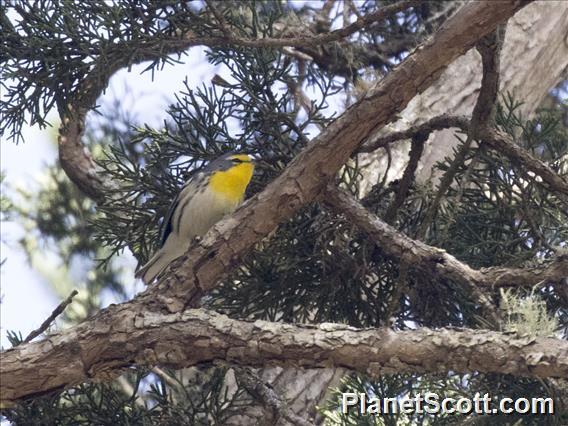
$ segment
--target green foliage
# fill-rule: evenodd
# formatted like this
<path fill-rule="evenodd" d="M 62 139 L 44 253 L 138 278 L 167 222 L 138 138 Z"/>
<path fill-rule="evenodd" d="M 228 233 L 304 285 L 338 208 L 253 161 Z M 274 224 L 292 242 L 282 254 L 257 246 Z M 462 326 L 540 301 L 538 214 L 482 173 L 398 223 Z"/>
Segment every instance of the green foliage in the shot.
<path fill-rule="evenodd" d="M 4 415 L 15 425 L 39 424 L 44 425 L 163 425 L 180 424 L 203 425 L 223 425 L 228 417 L 239 413 L 248 401 L 243 400 L 244 392 L 240 390 L 229 392 L 224 383 L 226 373 L 225 369 L 209 368 L 207 369 L 191 369 L 191 379 L 184 381 L 178 377 L 180 373 L 170 372 L 166 377 L 170 384 L 166 384 L 163 378 L 148 371 L 128 372 L 118 381 L 111 384 L 85 384 L 63 392 L 40 397 L 4 411 Z"/>
<path fill-rule="evenodd" d="M 7 337 L 12 347 L 14 347 L 22 343 L 24 339 L 21 333 L 22 332 L 18 332 L 9 330 L 7 332 Z"/>
<path fill-rule="evenodd" d="M 39 191 L 21 190 L 22 202 L 10 210 L 28 231 L 22 242 L 34 266 L 38 267 L 38 247 L 54 249 L 63 275 L 45 274 L 55 283 L 68 283 L 58 290 L 65 297 L 78 280 L 86 290 L 68 309 L 66 321 L 76 321 L 96 311 L 109 290 L 119 299 L 129 297 L 117 255 L 129 250 L 142 263 L 156 249 L 158 228 L 178 188 L 207 162 L 228 151 L 246 151 L 260 159 L 248 195 L 253 195 L 270 183 L 319 130 L 327 126 L 355 90 L 350 85 L 370 70 L 380 79 L 450 12 L 446 2 L 424 2 L 421 6 L 388 19 L 352 36 L 349 41 L 296 51 L 313 56 L 314 61 L 298 61 L 277 50 L 221 46 L 207 51 L 208 62 L 217 65 L 223 74 L 197 88 L 188 81 L 171 106 L 164 127 L 153 128 L 139 123 L 123 111 L 103 111 L 84 136 L 104 175 L 114 184 L 105 203 L 96 207 L 69 182 L 57 164 L 45 171 Z M 260 318 L 286 322 L 339 322 L 361 327 L 393 325 L 397 330 L 412 327 L 479 326 L 478 307 L 457 284 L 416 274 L 411 265 L 405 280 L 396 259 L 390 258 L 346 218 L 316 203 L 305 208 L 255 247 L 237 270 L 203 302 L 236 318 Z M 13 1 L 12 12 L 21 18 L 17 23 L 0 10 L 4 91 L 0 109 L 7 114 L 0 128 L 17 140 L 24 122 L 45 124 L 45 116 L 55 105 L 62 111 L 88 73 L 104 79 L 116 63 L 130 65 L 150 56 L 149 71 L 173 59 L 165 54 L 180 32 L 188 30 L 199 36 L 219 35 L 219 23 L 196 2 L 123 0 L 112 2 Z M 444 249 L 474 267 L 501 265 L 522 266 L 545 263 L 568 239 L 566 202 L 505 156 L 479 143 L 471 150 L 446 194 L 428 234 L 427 242 Z M 253 403 L 225 368 L 211 367 L 180 371 L 133 370 L 110 384 L 88 384 L 19 404 L 2 414 L 15 424 L 164 424 L 221 424 Z M 353 375 L 340 388 L 370 392 L 376 396 L 397 397 L 430 390 L 449 397 L 479 392 L 512 397 L 547 394 L 547 384 L 500 375 L 384 376 L 375 380 Z M 282 1 L 216 3 L 234 34 L 243 37 L 271 37 L 288 27 L 288 35 L 301 34 L 318 11 L 311 2 L 297 8 Z M 498 112 L 498 126 L 514 137 L 515 142 L 566 176 L 567 131 L 555 111 L 544 112 L 531 121 L 518 116 L 515 100 L 506 96 Z M 413 184 L 392 225 L 413 238 L 417 234 L 437 187 Z M 337 394 L 322 411 L 331 424 L 455 424 L 463 419 L 422 415 L 369 418 L 337 415 Z M 399 190 L 399 181 L 387 183 L 387 171 L 362 202 L 372 212 L 383 218 Z M 568 323 L 568 314 L 556 289 L 546 286 L 533 295 L 519 294 L 519 298 L 535 297 L 541 313 L 556 317 L 561 326 Z M 354 159 L 336 179 L 349 192 L 359 196 L 360 166 Z M 376 1 L 359 4 L 361 14 L 376 10 Z M 307 106 L 298 100 L 297 87 L 308 96 Z M 14 331 L 8 336 L 14 346 L 23 340 Z M 439 171 L 448 170 L 452 157 L 438 164 Z M 339 24 L 342 12 L 337 10 L 329 24 Z M 311 31 L 326 31 L 315 23 Z M 106 268 L 98 268 L 93 259 L 101 261 Z"/>
<path fill-rule="evenodd" d="M 9 136 L 17 141 L 21 138 L 21 129 L 23 124 L 47 126 L 46 115 L 56 106 L 60 113 L 66 111 L 68 101 L 76 96 L 85 77 L 94 71 L 102 78 L 115 69 L 117 63 L 127 67 L 144 59 L 153 61 L 148 67 L 150 71 L 167 62 L 174 62 L 173 58 L 154 54 L 148 57 L 147 50 L 168 51 L 168 44 L 179 42 L 176 31 L 186 31 L 197 11 L 190 2 L 166 0 L 150 4 L 133 0 L 118 0 L 110 2 L 81 2 L 46 0 L 35 2 L 24 0 L 12 0 L 8 9 L 0 9 L 1 40 L 4 47 L 0 60 L 3 64 L 2 77 L 3 94 L 0 106 L 5 115 L 0 128 L 1 134 L 9 130 Z M 8 11 L 15 16 L 9 18 Z"/>
<path fill-rule="evenodd" d="M 364 235 L 345 220 L 316 205 L 305 209 L 292 220 L 280 226 L 270 238 L 257 246 L 234 275 L 211 294 L 211 306 L 233 316 L 257 318 L 290 322 L 334 322 L 347 323 L 354 326 L 376 326 L 384 324 L 387 307 L 385 302 L 388 298 L 392 284 L 392 276 L 396 275 L 397 267 L 384 258 L 380 262 L 370 258 L 375 248 Z"/>
<path fill-rule="evenodd" d="M 199 2 L 171 0 L 148 2 L 133 0 L 94 1 L 80 2 L 53 0 L 30 1 L 26 0 L 10 0 L 0 11 L 0 40 L 4 48 L 1 54 L 3 95 L 0 104 L 4 117 L 0 126 L 0 132 L 17 141 L 21 140 L 21 129 L 24 124 L 47 126 L 46 115 L 55 107 L 61 113 L 67 112 L 68 101 L 84 94 L 81 85 L 87 75 L 103 82 L 118 67 L 127 67 L 145 60 L 150 62 L 146 70 L 153 72 L 167 63 L 176 63 L 187 46 L 182 35 L 189 31 L 196 36 L 208 36 L 221 35 L 218 24 Z M 320 69 L 352 79 L 357 78 L 358 70 L 369 66 L 386 71 L 402 59 L 409 49 L 447 17 L 453 8 L 443 5 L 426 3 L 420 7 L 387 20 L 384 24 L 374 26 L 369 33 L 360 33 L 352 47 L 333 43 L 316 56 Z M 287 3 L 269 1 L 224 2 L 222 10 L 225 20 L 235 35 L 247 38 L 272 36 L 277 25 L 291 25 L 292 32 L 303 32 L 306 28 L 299 17 L 307 18 L 313 16 L 313 8 L 309 3 L 296 10 Z M 377 8 L 373 1 L 362 5 L 362 11 L 366 13 Z M 384 37 L 393 37 L 393 42 L 385 43 Z M 325 26 L 315 30 L 324 31 L 330 29 Z M 178 54 L 177 59 L 167 54 Z"/>
<path fill-rule="evenodd" d="M 504 265 L 518 267 L 544 265 L 547 259 L 568 242 L 568 209 L 564 200 L 507 157 L 480 144 L 470 152 L 465 164 L 460 166 L 453 185 L 446 194 L 428 235 L 428 243 L 440 247 L 474 267 Z M 567 175 L 568 130 L 562 123 L 557 110 L 541 111 L 533 120 L 525 120 L 516 113 L 519 104 L 507 95 L 498 109 L 497 126 L 514 137 L 515 142 L 545 162 L 560 175 Z M 402 327 L 401 318 L 423 326 L 465 325 L 475 327 L 477 320 L 475 307 L 468 303 L 468 294 L 455 294 L 461 290 L 450 283 L 434 283 L 419 276 L 411 276 L 407 295 L 402 298 L 397 325 Z M 500 294 L 507 330 L 531 336 L 556 334 L 561 326 L 565 337 L 568 312 L 561 293 L 553 287 L 546 286 L 537 291 L 507 291 Z M 554 397 L 554 388 L 548 382 L 495 374 L 456 375 L 450 373 L 439 388 L 436 376 L 430 375 L 406 379 L 417 389 L 413 393 L 430 391 L 446 396 L 482 394 L 487 393 L 493 397 Z M 425 417 L 395 418 L 391 416 L 361 417 L 353 411 L 344 416 L 338 412 L 339 400 L 337 394 L 322 411 L 330 424 L 370 424 L 374 425 L 407 424 L 459 424 L 460 420 L 453 416 L 442 418 Z M 397 226 L 410 236 L 418 230 L 429 202 L 433 197 L 431 188 L 413 187 L 399 213 Z M 337 392 L 367 392 L 380 397 L 404 396 L 404 392 L 393 389 L 399 382 L 397 376 L 385 376 L 376 381 L 357 376 L 348 379 Z M 544 418 L 537 416 L 492 416 L 487 424 L 513 424 L 516 420 L 528 424 L 562 424 L 562 406 L 556 416 Z M 396 182 L 384 188 L 378 186 L 367 196 L 367 203 L 381 216 L 397 188 Z M 447 158 L 437 166 L 445 172 L 454 158 Z"/>
<path fill-rule="evenodd" d="M 425 397 L 428 392 L 436 394 L 438 404 L 445 398 L 459 399 L 463 397 L 472 398 L 477 392 L 481 398 L 487 394 L 491 399 L 491 408 L 495 408 L 497 401 L 503 398 L 526 398 L 532 396 L 543 397 L 552 396 L 552 392 L 545 382 L 503 375 L 489 374 L 470 374 L 462 375 L 451 373 L 446 375 L 440 374 L 431 374 L 427 376 L 401 375 L 386 375 L 372 381 L 358 375 L 349 376 L 343 379 L 341 384 L 331 395 L 326 406 L 320 408 L 320 412 L 325 420 L 325 425 L 359 425 L 382 426 L 417 425 L 462 425 L 472 421 L 476 425 L 563 425 L 562 410 L 557 410 L 555 416 L 544 416 L 536 414 L 497 414 L 485 416 L 472 416 L 442 413 L 433 415 L 426 413 L 427 401 L 423 401 L 421 406 L 424 413 L 407 414 L 393 411 L 392 405 L 387 405 L 386 409 L 391 411 L 374 415 L 368 414 L 363 415 L 358 412 L 357 407 L 352 407 L 345 415 L 341 410 L 342 392 L 357 393 L 366 393 L 369 397 L 382 399 L 393 398 L 401 399 L 414 397 L 419 394 Z M 368 400 L 367 409 L 373 402 Z"/>
<path fill-rule="evenodd" d="M 411 398 L 419 394 L 423 396 L 428 392 L 436 393 L 440 399 L 447 398 L 457 398 L 471 394 L 468 384 L 468 376 L 461 377 L 457 375 L 431 375 L 427 377 L 394 374 L 382 377 L 374 381 L 369 381 L 365 377 L 357 375 L 346 376 L 342 381 L 341 386 L 335 389 L 328 401 L 328 405 L 319 409 L 326 420 L 326 425 L 359 425 L 382 426 L 417 425 L 439 425 L 458 424 L 456 416 L 445 414 L 434 415 L 425 413 L 419 414 L 407 414 L 400 412 L 395 412 L 396 408 L 387 405 L 386 410 L 392 411 L 373 415 L 369 414 L 365 415 L 360 414 L 355 406 L 345 414 L 337 409 L 341 402 L 343 392 L 355 393 L 359 394 L 364 393 L 368 394 L 370 398 L 377 398 L 381 399 L 394 398 L 398 399 Z M 427 404 L 422 403 L 423 410 Z"/>
<path fill-rule="evenodd" d="M 568 211 L 564 200 L 544 185 L 522 166 L 513 162 L 505 155 L 487 148 L 482 144 L 478 149 L 472 150 L 467 160 L 455 178 L 455 186 L 448 192 L 436 224 L 440 230 L 430 243 L 444 248 L 474 267 L 481 267 L 501 265 L 520 266 L 532 260 L 549 258 L 557 247 L 568 240 Z M 533 120 L 523 120 L 516 112 L 519 105 L 510 97 L 505 97 L 502 105 L 498 108 L 497 125 L 513 137 L 516 143 L 544 161 L 561 176 L 567 174 L 568 132 L 553 111 L 544 111 Z M 446 170 L 451 159 L 439 165 L 441 170 Z"/>
<path fill-rule="evenodd" d="M 226 65 L 235 81 L 229 88 L 190 88 L 186 82 L 186 90 L 177 96 L 177 102 L 168 110 L 169 120 L 162 129 L 139 128 L 130 140 L 121 141 L 107 151 L 106 157 L 99 162 L 107 176 L 120 183 L 108 202 L 98 208 L 103 215 L 96 224 L 100 242 L 114 248 L 114 253 L 129 246 L 139 259 L 146 260 L 156 246 L 158 226 L 176 193 L 186 180 L 208 162 L 229 151 L 247 152 L 261 157 L 255 177 L 250 187 L 250 193 L 258 192 L 304 145 L 306 129 L 309 125 L 325 123 L 327 119 L 320 113 L 325 106 L 324 100 L 331 94 L 331 82 L 321 77 L 318 96 L 322 101 L 314 102 L 307 118 L 298 118 L 298 111 L 294 111 L 290 94 L 282 91 L 286 78 L 291 78 L 289 67 L 280 54 L 272 51 L 252 50 L 230 54 L 222 49 L 210 53 L 210 60 L 216 63 Z M 145 152 L 138 159 L 130 154 L 134 151 L 139 151 Z"/>

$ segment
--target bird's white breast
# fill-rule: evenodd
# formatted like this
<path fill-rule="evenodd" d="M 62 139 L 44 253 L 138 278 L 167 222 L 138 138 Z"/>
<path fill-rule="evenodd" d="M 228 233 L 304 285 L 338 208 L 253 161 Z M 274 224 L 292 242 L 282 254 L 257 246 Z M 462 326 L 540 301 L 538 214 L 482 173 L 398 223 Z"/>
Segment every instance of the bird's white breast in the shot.
<path fill-rule="evenodd" d="M 235 210 L 241 204 L 242 200 L 237 200 L 231 199 L 220 194 L 216 194 L 209 188 L 195 191 L 195 187 L 191 188 L 189 186 L 182 191 L 180 205 L 178 208 L 179 214 L 172 218 L 175 222 L 173 225 L 174 232 L 178 229 L 177 225 L 179 222 L 179 237 L 189 242 L 197 236 L 203 236 L 210 228 L 227 214 Z"/>

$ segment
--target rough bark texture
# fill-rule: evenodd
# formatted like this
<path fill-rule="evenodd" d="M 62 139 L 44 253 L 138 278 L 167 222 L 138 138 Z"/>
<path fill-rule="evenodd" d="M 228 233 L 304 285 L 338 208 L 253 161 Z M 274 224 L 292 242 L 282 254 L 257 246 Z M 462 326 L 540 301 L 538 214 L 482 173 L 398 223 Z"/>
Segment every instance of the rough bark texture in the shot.
<path fill-rule="evenodd" d="M 506 373 L 529 377 L 568 377 L 568 342 L 551 338 L 531 338 L 496 332 L 463 329 L 419 330 L 396 332 L 389 329 L 357 329 L 340 324 L 296 325 L 258 321 L 251 322 L 234 320 L 220 314 L 199 309 L 173 314 L 163 314 L 141 310 L 136 311 L 123 306 L 116 309 L 113 324 L 83 324 L 69 331 L 55 334 L 42 341 L 16 347 L 5 352 L 1 366 L 3 380 L 2 399 L 10 401 L 59 389 L 90 380 L 103 379 L 133 364 L 152 366 L 157 364 L 178 369 L 213 362 L 226 362 L 239 365 L 258 366 L 275 365 L 297 367 L 325 367 L 338 366 L 373 376 L 386 373 L 418 373 L 454 371 Z"/>
<path fill-rule="evenodd" d="M 353 197 L 343 191 L 330 186 L 326 193 L 325 202 L 336 210 L 341 212 L 353 223 L 366 232 L 387 255 L 393 258 L 409 264 L 414 272 L 428 276 L 433 280 L 448 279 L 461 285 L 475 295 L 486 292 L 486 288 L 513 287 L 524 287 L 529 289 L 538 284 L 542 285 L 560 282 L 568 276 L 568 254 L 560 254 L 547 267 L 537 268 L 517 268 L 495 267 L 484 268 L 477 270 L 470 267 L 442 249 L 428 245 L 419 240 L 414 240 L 386 223 L 366 209 Z"/>
<path fill-rule="evenodd" d="M 524 8 L 508 21 L 505 41 L 501 54 L 501 91 L 512 91 L 520 99 L 526 101 L 520 110 L 529 117 L 546 97 L 549 89 L 559 81 L 568 64 L 568 1 L 536 1 Z M 471 114 L 478 94 L 481 78 L 481 57 L 474 49 L 449 66 L 436 83 L 411 101 L 392 130 L 401 130 L 441 114 Z M 442 130 L 431 135 L 425 146 L 425 152 L 416 172 L 419 182 L 423 182 L 431 176 L 432 166 L 452 151 L 456 141 L 452 130 Z M 383 152 L 361 156 L 373 160 L 361 187 L 364 194 L 378 181 L 386 165 Z M 395 164 L 391 179 L 401 176 L 409 156 L 410 143 L 406 142 L 391 150 Z M 505 286 L 515 285 L 509 270 L 502 273 L 493 268 L 492 276 L 486 281 Z M 540 270 L 520 271 L 517 283 L 521 286 L 531 282 L 541 282 L 536 277 L 549 274 Z M 315 387 L 312 378 L 318 373 L 306 377 L 298 387 L 306 389 Z M 306 409 L 297 413 L 307 412 L 323 400 L 316 400 L 310 405 L 306 403 Z M 566 258 L 562 266 L 556 265 L 566 274 Z M 333 371 L 325 371 L 331 376 Z M 302 397 L 299 392 L 295 397 Z"/>
<path fill-rule="evenodd" d="M 508 21 L 506 35 L 501 57 L 501 93 L 512 92 L 520 100 L 525 102 L 520 111 L 529 117 L 539 106 L 547 95 L 548 91 L 560 81 L 563 72 L 568 66 L 568 2 L 562 1 L 547 0 L 535 2 L 522 10 Z M 401 120 L 390 130 L 401 130 L 441 114 L 462 114 L 471 115 L 479 90 L 482 73 L 480 56 L 477 51 L 472 50 L 454 62 L 444 71 L 439 80 L 423 93 L 414 99 L 401 114 Z M 430 137 L 417 173 L 418 182 L 423 182 L 431 176 L 432 167 L 435 163 L 451 153 L 457 142 L 451 130 L 438 132 Z M 363 157 L 371 164 L 362 189 L 365 194 L 378 179 L 385 167 L 382 152 Z M 393 151 L 394 161 L 399 163 L 388 175 L 392 178 L 398 177 L 404 168 L 404 164 L 408 156 L 408 143 Z"/>
<path fill-rule="evenodd" d="M 334 122 L 293 161 L 282 175 L 232 216 L 219 224 L 170 271 L 163 282 L 150 288 L 130 302 L 105 309 L 85 323 L 44 342 L 27 344 L 5 353 L 2 367 L 6 373 L 18 371 L 20 375 L 7 375 L 1 384 L 2 398 L 12 399 L 57 389 L 94 377 L 100 379 L 113 377 L 123 368 L 136 363 L 157 363 L 182 367 L 218 358 L 238 362 L 244 355 L 247 364 L 264 366 L 267 359 L 281 366 L 291 356 L 296 366 L 343 366 L 370 373 L 402 371 L 439 371 L 443 369 L 512 372 L 531 375 L 564 375 L 565 364 L 559 364 L 553 349 L 546 351 L 540 349 L 548 340 L 536 341 L 538 355 L 522 359 L 524 344 L 506 335 L 496 343 L 486 342 L 488 335 L 475 345 L 481 352 L 471 352 L 473 347 L 463 346 L 455 339 L 457 358 L 449 363 L 445 336 L 429 343 L 419 355 L 413 351 L 423 339 L 415 334 L 415 341 L 393 339 L 389 332 L 370 332 L 369 356 L 378 354 L 375 344 L 380 342 L 387 354 L 387 358 L 377 358 L 370 365 L 356 345 L 350 344 L 333 349 L 326 340 L 324 351 L 316 355 L 314 337 L 297 342 L 284 354 L 279 352 L 278 341 L 258 341 L 256 356 L 262 358 L 251 358 L 254 351 L 232 344 L 223 351 L 209 351 L 212 330 L 201 328 L 201 333 L 190 342 L 184 340 L 182 349 L 174 344 L 181 341 L 176 331 L 175 342 L 159 339 L 170 324 L 176 329 L 177 320 L 187 314 L 179 314 L 188 305 L 195 304 L 203 293 L 212 289 L 238 262 L 248 249 L 274 229 L 277 224 L 291 217 L 300 207 L 313 200 L 355 149 L 375 131 L 394 119 L 417 93 L 421 93 L 437 79 L 446 66 L 473 46 L 477 41 L 529 2 L 510 1 L 499 2 L 474 2 L 467 4 L 437 32 L 431 40 L 419 49 L 383 80 L 360 101 Z M 99 336 L 96 344 L 83 350 L 76 337 L 84 331 Z M 443 362 L 419 363 L 439 343 L 444 350 L 437 350 Z M 289 329 L 294 339 L 300 329 L 290 325 L 271 324 L 270 328 L 278 331 L 277 336 Z M 529 371 L 529 361 L 542 358 L 547 352 L 551 359 Z M 355 338 L 359 332 L 342 330 L 340 334 Z M 505 348 L 517 347 L 509 361 Z M 166 322 L 153 329 L 151 318 Z M 128 334 L 130 324 L 135 324 L 134 336 Z M 147 340 L 145 344 L 138 340 L 138 332 Z M 407 359 L 401 356 L 406 350 L 412 355 Z M 216 317 L 221 327 L 228 322 Z M 229 329 L 216 336 L 224 338 Z M 219 346 L 227 343 L 213 339 Z M 495 354 L 499 355 L 499 362 L 495 362 Z M 144 324 L 151 328 L 144 332 Z M 426 330 L 418 333 L 434 333 Z"/>
<path fill-rule="evenodd" d="M 216 286 L 220 279 L 236 266 L 241 256 L 263 237 L 267 235 L 281 222 L 290 218 L 299 208 L 313 200 L 347 160 L 353 151 L 375 131 L 389 122 L 400 112 L 415 95 L 424 91 L 433 83 L 448 64 L 473 46 L 479 38 L 483 37 L 523 6 L 527 2 L 508 1 L 504 2 L 474 2 L 466 5 L 452 18 L 426 43 L 376 86 L 362 99 L 331 124 L 298 155 L 280 176 L 267 186 L 265 190 L 250 200 L 233 215 L 216 226 L 207 234 L 199 245 L 189 250 L 182 264 L 175 262 L 174 271 L 155 287 L 139 296 L 140 301 L 156 308 L 176 312 L 189 305 L 195 305 L 202 295 Z"/>

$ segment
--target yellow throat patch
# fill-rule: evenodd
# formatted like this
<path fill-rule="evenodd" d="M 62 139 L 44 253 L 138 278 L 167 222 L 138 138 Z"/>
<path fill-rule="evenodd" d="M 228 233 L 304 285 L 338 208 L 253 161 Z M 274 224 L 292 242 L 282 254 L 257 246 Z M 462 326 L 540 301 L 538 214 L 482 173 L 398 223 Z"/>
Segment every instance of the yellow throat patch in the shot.
<path fill-rule="evenodd" d="M 230 169 L 217 171 L 212 174 L 209 184 L 211 189 L 215 192 L 223 195 L 232 202 L 238 203 L 243 199 L 245 191 L 252 177 L 254 169 L 254 165 L 248 155 L 244 154 L 238 154 L 230 157 L 230 160 L 236 159 L 242 161 L 239 163 L 235 163 Z"/>

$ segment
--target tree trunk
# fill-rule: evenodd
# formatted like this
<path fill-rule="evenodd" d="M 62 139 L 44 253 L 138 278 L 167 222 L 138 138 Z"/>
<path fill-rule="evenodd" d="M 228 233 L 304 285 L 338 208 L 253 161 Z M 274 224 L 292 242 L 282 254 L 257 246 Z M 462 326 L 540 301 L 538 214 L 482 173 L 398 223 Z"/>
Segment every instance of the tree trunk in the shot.
<path fill-rule="evenodd" d="M 521 10 L 509 20 L 502 52 L 501 93 L 511 92 L 524 103 L 521 108 L 523 114 L 529 116 L 534 113 L 552 88 L 561 80 L 563 72 L 568 65 L 568 2 L 546 0 L 533 3 Z M 420 95 L 414 98 L 403 112 L 402 117 L 390 130 L 400 130 L 443 113 L 471 114 L 479 91 L 482 73 L 480 55 L 474 48 L 453 62 L 434 85 Z M 275 375 L 273 369 L 265 369 L 262 375 L 290 403 L 290 407 L 303 418 L 311 418 L 316 414 L 315 407 L 323 405 L 328 394 L 322 386 L 336 387 L 342 375 L 335 369 L 315 370 L 304 369 L 302 375 L 294 371 Z M 429 140 L 417 171 L 417 180 L 423 182 L 431 177 L 433 165 L 451 153 L 456 144 L 453 131 L 448 130 L 433 133 Z M 371 163 L 361 187 L 363 195 L 380 179 L 385 168 L 384 151 L 371 154 L 365 154 L 364 158 Z M 392 180 L 401 175 L 408 159 L 409 143 L 404 142 L 397 145 L 392 151 L 394 173 L 388 173 Z M 271 375 L 275 376 L 275 382 L 269 379 Z"/>
<path fill-rule="evenodd" d="M 548 93 L 562 78 L 563 72 L 568 66 L 568 1 L 546 1 L 532 3 L 514 15 L 508 22 L 501 60 L 501 93 L 511 92 L 516 98 L 524 103 L 520 108 L 521 113 L 526 116 L 532 115 L 545 99 Z M 479 90 L 482 74 L 480 54 L 473 49 L 449 65 L 438 81 L 420 95 L 414 98 L 403 112 L 399 121 L 382 132 L 401 130 L 444 113 L 471 115 Z M 452 129 L 433 133 L 425 147 L 416 175 L 418 182 L 426 182 L 432 175 L 432 167 L 438 161 L 451 154 L 457 142 Z M 386 167 L 384 151 L 380 151 L 362 156 L 364 163 L 370 165 L 361 187 L 364 195 L 381 178 Z M 408 160 L 409 142 L 397 144 L 392 150 L 393 159 L 389 179 L 399 178 Z"/>

